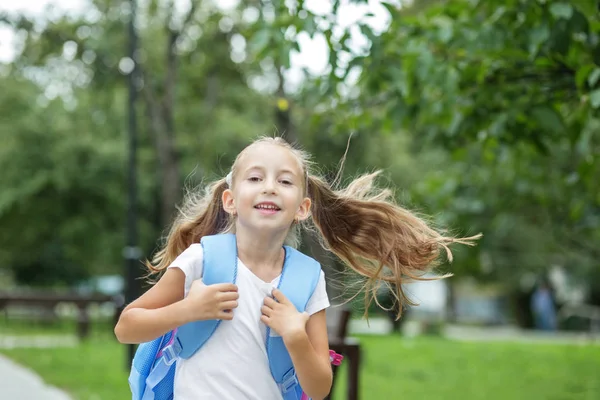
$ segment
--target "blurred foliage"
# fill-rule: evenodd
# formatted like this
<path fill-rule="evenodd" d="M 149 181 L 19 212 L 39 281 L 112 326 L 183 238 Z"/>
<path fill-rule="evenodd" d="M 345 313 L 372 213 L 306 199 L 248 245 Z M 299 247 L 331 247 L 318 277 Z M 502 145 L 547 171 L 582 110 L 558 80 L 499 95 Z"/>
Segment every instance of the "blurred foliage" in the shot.
<path fill-rule="evenodd" d="M 591 1 L 497 0 L 422 0 L 403 8 L 383 2 L 378 5 L 390 18 L 386 29 L 374 26 L 369 12 L 352 24 L 340 25 L 342 11 L 350 5 L 335 0 L 325 13 L 315 13 L 302 2 L 242 0 L 234 8 L 222 9 L 213 2 L 190 1 L 190 9 L 175 9 L 171 1 L 152 0 L 139 9 L 140 69 L 138 116 L 140 122 L 139 177 L 140 234 L 146 256 L 153 251 L 181 189 L 224 174 L 238 151 L 254 136 L 273 133 L 283 112 L 290 118 L 287 133 L 312 152 L 326 175 L 334 177 L 352 132 L 344 176 L 382 168 L 386 171 L 383 183 L 397 187 L 398 199 L 409 207 L 432 216 L 434 222 L 463 236 L 483 232 L 486 236 L 475 249 L 457 249 L 454 272 L 517 287 L 529 275 L 543 273 L 550 265 L 562 265 L 578 280 L 599 286 L 600 194 L 600 19 Z M 23 283 L 70 284 L 90 275 L 120 272 L 125 218 L 126 114 L 128 61 L 126 57 L 128 1 L 92 0 L 85 15 L 64 16 L 41 22 L 24 15 L 0 14 L 0 22 L 16 31 L 19 52 L 13 62 L 0 66 L 0 105 L 4 116 L 0 121 L 0 225 L 0 264 Z M 329 67 L 317 76 L 304 69 L 301 86 L 292 90 L 286 82 L 292 59 L 306 36 L 325 42 Z M 367 4 L 364 0 L 352 0 L 352 7 Z"/>
<path fill-rule="evenodd" d="M 411 200 L 428 213 L 437 214 L 439 223 L 466 233 L 484 232 L 482 243 L 473 251 L 459 251 L 455 270 L 491 280 L 499 280 L 515 288 L 526 274 L 541 274 L 551 265 L 562 265 L 579 279 L 598 275 L 598 252 L 595 245 L 600 239 L 600 166 L 598 159 L 600 149 L 600 20 L 592 2 L 500 1 L 449 1 L 415 2 L 415 7 L 400 9 L 384 4 L 392 17 L 389 28 L 379 35 L 370 27 L 366 18 L 360 29 L 370 40 L 369 50 L 354 51 L 345 39 L 351 32 L 334 25 L 324 32 L 338 38 L 330 44 L 331 59 L 345 62 L 332 62 L 329 77 L 313 79 L 313 108 L 325 110 L 316 117 L 325 118 L 334 113 L 337 133 L 353 130 L 379 136 L 411 134 L 409 163 L 418 164 L 419 172 L 408 170 L 407 175 L 418 177 L 410 189 Z M 354 73 L 357 84 L 349 90 L 346 83 Z"/>

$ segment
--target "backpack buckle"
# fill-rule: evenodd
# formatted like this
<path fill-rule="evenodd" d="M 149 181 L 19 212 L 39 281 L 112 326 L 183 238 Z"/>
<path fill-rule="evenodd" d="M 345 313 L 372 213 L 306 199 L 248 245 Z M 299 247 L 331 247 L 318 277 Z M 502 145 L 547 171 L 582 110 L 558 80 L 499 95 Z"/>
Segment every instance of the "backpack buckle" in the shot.
<path fill-rule="evenodd" d="M 299 382 L 297 378 L 296 373 L 294 368 L 292 368 L 283 376 L 282 381 L 282 382 L 278 384 L 279 387 L 282 393 L 286 393 L 292 390 L 298 385 L 299 385 Z"/>
<path fill-rule="evenodd" d="M 174 342 L 166 347 L 162 350 L 162 357 L 167 365 L 171 365 L 177 360 L 181 347 L 175 344 L 179 342 L 178 341 L 174 341 Z"/>

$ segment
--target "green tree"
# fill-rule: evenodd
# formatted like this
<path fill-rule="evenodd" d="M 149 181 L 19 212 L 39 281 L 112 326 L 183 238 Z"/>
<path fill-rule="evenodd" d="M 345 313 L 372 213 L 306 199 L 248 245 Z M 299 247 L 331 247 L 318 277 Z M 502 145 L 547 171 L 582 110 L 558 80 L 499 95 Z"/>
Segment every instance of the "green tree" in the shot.
<path fill-rule="evenodd" d="M 97 17 L 93 22 L 86 15 L 41 22 L 41 31 L 34 34 L 34 23 L 21 15 L 4 15 L 1 22 L 20 33 L 22 50 L 11 64 L 1 66 L 3 86 L 0 101 L 10 119 L 0 121 L 2 139 L 7 145 L 2 147 L 0 162 L 4 168 L 0 198 L 0 222 L 6 228 L 0 236 L 1 261 L 22 283 L 70 283 L 95 273 L 114 273 L 121 270 L 125 208 L 125 146 L 126 75 L 130 68 L 126 57 L 126 2 L 94 1 L 90 9 Z M 154 24 L 139 24 L 144 45 L 139 53 L 146 77 L 140 90 L 147 95 L 139 108 L 140 131 L 139 170 L 140 232 L 146 257 L 155 249 L 157 239 L 166 227 L 162 213 L 165 195 L 161 193 L 164 164 L 159 153 L 159 137 L 168 131 L 158 131 L 155 112 L 159 113 L 161 130 L 170 117 L 178 132 L 168 130 L 176 157 L 178 174 L 177 197 L 182 193 L 181 181 L 192 187 L 221 172 L 248 138 L 269 129 L 270 114 L 263 95 L 248 88 L 245 63 L 232 61 L 230 43 L 232 31 L 223 28 L 222 11 L 212 6 L 189 18 L 189 27 L 178 39 L 175 51 L 180 62 L 177 80 L 166 79 L 170 65 L 164 61 L 164 47 L 151 45 L 162 41 L 166 47 L 173 29 L 166 29 L 164 12 L 150 4 L 140 17 L 155 18 Z M 43 263 L 51 264 L 42 277 Z M 163 116 L 166 107 L 172 115 Z"/>

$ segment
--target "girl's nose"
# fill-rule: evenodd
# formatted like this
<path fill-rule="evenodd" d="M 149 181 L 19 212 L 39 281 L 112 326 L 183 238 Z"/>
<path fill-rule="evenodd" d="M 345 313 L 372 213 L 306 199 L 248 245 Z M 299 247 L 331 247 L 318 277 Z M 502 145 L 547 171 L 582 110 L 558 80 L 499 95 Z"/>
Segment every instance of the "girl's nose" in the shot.
<path fill-rule="evenodd" d="M 276 190 L 276 186 L 272 179 L 266 179 L 262 182 L 264 182 L 263 188 L 263 192 L 266 194 L 267 193 L 272 193 L 274 194 Z"/>

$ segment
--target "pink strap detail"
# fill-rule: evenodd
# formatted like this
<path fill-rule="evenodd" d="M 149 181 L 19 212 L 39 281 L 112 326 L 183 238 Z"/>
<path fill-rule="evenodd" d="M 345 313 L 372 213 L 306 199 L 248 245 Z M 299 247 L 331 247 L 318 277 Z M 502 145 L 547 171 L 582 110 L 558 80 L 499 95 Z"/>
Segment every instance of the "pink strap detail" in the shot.
<path fill-rule="evenodd" d="M 306 394 L 304 393 L 302 393 L 301 400 L 310 400 Z"/>
<path fill-rule="evenodd" d="M 170 345 L 174 342 L 177 331 L 177 328 L 173 330 L 171 338 L 169 340 L 158 353 L 156 356 L 156 359 L 160 358 L 162 356 L 164 348 L 165 348 Z"/>
<path fill-rule="evenodd" d="M 344 358 L 344 356 L 335 352 L 336 351 L 330 350 L 329 351 L 330 359 L 331 363 L 335 366 L 339 366 Z"/>

